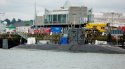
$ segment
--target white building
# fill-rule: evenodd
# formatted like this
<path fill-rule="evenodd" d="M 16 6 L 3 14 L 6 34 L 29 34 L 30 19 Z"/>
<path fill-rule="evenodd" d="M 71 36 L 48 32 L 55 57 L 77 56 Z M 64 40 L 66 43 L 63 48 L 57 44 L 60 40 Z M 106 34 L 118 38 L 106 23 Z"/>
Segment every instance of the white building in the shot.
<path fill-rule="evenodd" d="M 27 33 L 29 32 L 30 26 L 19 26 L 21 27 L 16 27 L 16 32 Z"/>
<path fill-rule="evenodd" d="M 94 13 L 94 22 L 99 22 L 112 23 L 125 23 L 125 16 L 123 16 L 123 13 L 111 12 L 104 12 L 100 13 Z"/>

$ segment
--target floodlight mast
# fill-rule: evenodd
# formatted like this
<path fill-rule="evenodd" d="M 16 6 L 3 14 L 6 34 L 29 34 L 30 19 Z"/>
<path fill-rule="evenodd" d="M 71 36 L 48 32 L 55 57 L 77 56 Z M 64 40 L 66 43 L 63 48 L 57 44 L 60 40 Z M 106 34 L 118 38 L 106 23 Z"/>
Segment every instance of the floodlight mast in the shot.
<path fill-rule="evenodd" d="M 34 20 L 33 25 L 35 25 L 36 21 L 37 12 L 36 11 L 36 0 L 35 0 L 34 7 Z"/>

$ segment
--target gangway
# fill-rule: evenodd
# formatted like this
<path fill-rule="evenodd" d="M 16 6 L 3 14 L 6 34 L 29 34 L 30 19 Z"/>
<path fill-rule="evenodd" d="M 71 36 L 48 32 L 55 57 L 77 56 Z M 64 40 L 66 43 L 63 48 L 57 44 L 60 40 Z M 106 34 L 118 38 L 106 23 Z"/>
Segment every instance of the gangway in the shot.
<path fill-rule="evenodd" d="M 29 37 L 25 34 L 21 32 L 16 32 L 16 34 L 27 40 L 28 38 Z"/>

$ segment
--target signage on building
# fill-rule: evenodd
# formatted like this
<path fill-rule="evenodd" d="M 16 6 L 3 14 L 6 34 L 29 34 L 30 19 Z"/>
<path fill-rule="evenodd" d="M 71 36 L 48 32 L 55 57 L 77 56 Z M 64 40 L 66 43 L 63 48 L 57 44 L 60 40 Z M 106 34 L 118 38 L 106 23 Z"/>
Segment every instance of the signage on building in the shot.
<path fill-rule="evenodd" d="M 82 17 L 81 19 L 80 17 L 80 23 L 82 24 L 83 23 L 87 23 L 87 19 L 88 20 L 86 17 Z"/>

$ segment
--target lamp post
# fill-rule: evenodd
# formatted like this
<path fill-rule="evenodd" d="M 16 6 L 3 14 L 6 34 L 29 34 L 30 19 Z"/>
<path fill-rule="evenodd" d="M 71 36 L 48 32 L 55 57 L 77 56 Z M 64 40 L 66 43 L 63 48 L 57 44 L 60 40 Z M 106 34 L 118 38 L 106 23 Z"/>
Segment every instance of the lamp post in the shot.
<path fill-rule="evenodd" d="M 112 12 L 111 15 L 111 22 L 112 23 L 108 24 L 108 41 L 110 45 L 112 41 L 111 32 L 112 28 L 110 24 L 112 24 L 113 27 L 114 17 L 114 12 Z"/>
<path fill-rule="evenodd" d="M 111 13 L 112 17 L 112 25 L 113 27 L 114 19 L 114 14 L 116 13 L 113 12 Z"/>
<path fill-rule="evenodd" d="M 74 25 L 74 29 L 75 27 L 76 22 L 75 19 L 75 15 L 77 14 L 71 14 L 73 15 Z"/>

